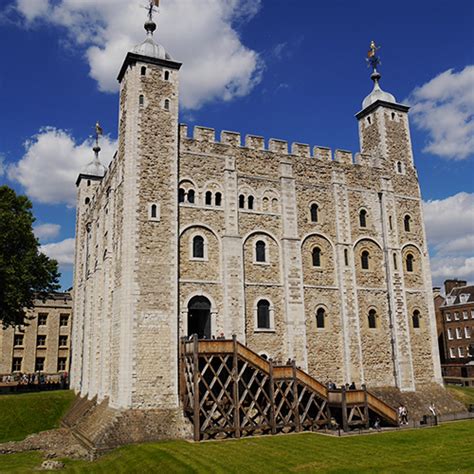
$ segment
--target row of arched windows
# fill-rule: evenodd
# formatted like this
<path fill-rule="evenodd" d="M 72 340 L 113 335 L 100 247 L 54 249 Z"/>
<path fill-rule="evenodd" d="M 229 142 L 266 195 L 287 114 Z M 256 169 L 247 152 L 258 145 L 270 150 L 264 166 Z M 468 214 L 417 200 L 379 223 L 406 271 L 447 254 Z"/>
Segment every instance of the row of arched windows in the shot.
<path fill-rule="evenodd" d="M 178 203 L 184 203 L 195 204 L 196 199 L 196 195 L 194 189 L 189 189 L 187 190 L 183 188 L 179 188 L 178 193 Z M 222 193 L 218 192 L 214 193 L 208 190 L 205 194 L 205 206 L 211 206 L 222 207 Z"/>
<path fill-rule="evenodd" d="M 170 79 L 170 71 L 165 70 L 163 75 L 163 79 L 166 81 L 169 81 Z M 147 68 L 146 66 L 142 66 L 140 72 L 141 76 L 146 76 L 147 72 Z"/>
<path fill-rule="evenodd" d="M 163 103 L 163 108 L 168 111 L 170 110 L 170 105 L 171 103 L 169 99 L 165 99 Z M 144 95 L 139 95 L 139 106 L 142 107 L 145 105 L 145 99 Z"/>
<path fill-rule="evenodd" d="M 205 195 L 205 205 L 210 206 L 214 205 L 218 207 L 222 206 L 222 195 L 219 191 L 213 195 L 212 191 L 207 191 Z"/>
<path fill-rule="evenodd" d="M 255 200 L 253 196 L 252 195 L 246 196 L 242 194 L 240 195 L 239 196 L 239 207 L 240 209 L 244 209 L 253 210 L 254 208 L 254 204 Z"/>

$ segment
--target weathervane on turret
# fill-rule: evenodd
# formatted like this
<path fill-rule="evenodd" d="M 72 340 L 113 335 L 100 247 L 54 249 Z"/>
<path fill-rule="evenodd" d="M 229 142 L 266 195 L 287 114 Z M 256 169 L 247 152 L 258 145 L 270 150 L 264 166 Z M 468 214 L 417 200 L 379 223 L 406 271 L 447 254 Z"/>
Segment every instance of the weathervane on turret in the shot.
<path fill-rule="evenodd" d="M 380 57 L 377 54 L 377 52 L 380 48 L 380 46 L 377 46 L 374 40 L 372 40 L 370 46 L 369 52 L 368 52 L 366 61 L 367 61 L 369 67 L 371 67 L 373 71 L 373 73 L 377 73 L 377 68 L 381 63 Z"/>
<path fill-rule="evenodd" d="M 100 152 L 99 140 L 99 137 L 103 135 L 103 130 L 99 122 L 97 121 L 95 125 L 95 139 L 96 145 L 94 149 L 94 151 Z"/>
<path fill-rule="evenodd" d="M 146 29 L 148 35 L 151 37 L 156 29 L 156 24 L 154 21 L 154 15 L 157 11 L 158 13 L 158 8 L 160 4 L 160 0 L 149 0 L 149 5 L 147 6 L 143 6 L 148 12 L 148 19 L 145 24 L 145 31 Z"/>

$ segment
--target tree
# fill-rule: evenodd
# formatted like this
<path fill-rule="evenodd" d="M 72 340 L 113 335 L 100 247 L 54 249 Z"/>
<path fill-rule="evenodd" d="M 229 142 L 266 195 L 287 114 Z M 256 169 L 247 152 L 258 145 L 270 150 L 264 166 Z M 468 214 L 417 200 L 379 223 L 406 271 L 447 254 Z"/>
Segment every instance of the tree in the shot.
<path fill-rule="evenodd" d="M 26 310 L 33 307 L 35 297 L 43 297 L 49 292 L 59 289 L 59 275 L 57 263 L 40 252 L 38 239 L 34 235 L 32 226 L 35 220 L 31 210 L 33 206 L 26 196 L 17 196 L 14 190 L 6 186 L 0 186 L 0 320 L 4 328 L 11 326 L 17 326 L 27 323 Z"/>

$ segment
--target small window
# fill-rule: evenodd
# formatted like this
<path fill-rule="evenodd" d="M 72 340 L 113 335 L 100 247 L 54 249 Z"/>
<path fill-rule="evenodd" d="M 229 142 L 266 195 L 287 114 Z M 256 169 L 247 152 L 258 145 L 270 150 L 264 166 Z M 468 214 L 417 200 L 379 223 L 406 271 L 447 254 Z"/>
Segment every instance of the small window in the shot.
<path fill-rule="evenodd" d="M 451 317 L 451 313 L 447 312 L 446 315 L 446 321 L 450 321 L 452 320 Z"/>
<path fill-rule="evenodd" d="M 253 196 L 249 196 L 248 199 L 248 208 L 249 210 L 253 210 L 254 208 L 254 198 Z"/>
<path fill-rule="evenodd" d="M 266 262 L 266 245 L 264 241 L 257 241 L 256 246 L 256 262 Z"/>
<path fill-rule="evenodd" d="M 373 309 L 369 311 L 368 316 L 368 325 L 370 329 L 374 329 L 377 327 L 377 323 L 376 319 L 377 319 L 376 311 Z"/>
<path fill-rule="evenodd" d="M 367 120 L 367 121 L 370 126 L 371 122 L 371 117 L 369 116 L 368 115 Z"/>
<path fill-rule="evenodd" d="M 169 71 L 165 71 L 164 74 L 164 79 L 165 81 L 169 81 L 170 77 L 170 73 Z"/>
<path fill-rule="evenodd" d="M 402 169 L 403 171 L 402 164 L 399 160 L 397 163 L 397 172 L 400 174 L 402 174 Z"/>
<path fill-rule="evenodd" d="M 266 300 L 260 300 L 257 304 L 257 325 L 258 329 L 270 329 L 270 303 Z"/>
<path fill-rule="evenodd" d="M 312 251 L 312 263 L 314 267 L 321 267 L 321 250 L 319 247 L 315 247 Z"/>
<path fill-rule="evenodd" d="M 456 333 L 456 339 L 462 339 L 462 333 L 461 328 L 458 327 L 455 329 Z"/>
<path fill-rule="evenodd" d="M 90 186 L 91 184 L 91 180 L 87 180 L 87 186 Z"/>
<path fill-rule="evenodd" d="M 60 335 L 59 338 L 59 347 L 67 347 L 68 343 L 68 336 L 66 335 Z"/>
<path fill-rule="evenodd" d="M 369 252 L 367 251 L 363 251 L 361 255 L 361 265 L 362 269 L 367 270 L 369 269 Z"/>
<path fill-rule="evenodd" d="M 43 357 L 37 357 L 35 363 L 35 372 L 44 371 L 45 358 Z"/>
<path fill-rule="evenodd" d="M 344 257 L 345 265 L 347 266 L 349 265 L 348 250 L 346 249 L 344 249 Z"/>
<path fill-rule="evenodd" d="M 218 191 L 215 195 L 215 206 L 220 207 L 222 204 L 222 194 L 219 192 Z"/>
<path fill-rule="evenodd" d="M 411 228 L 411 217 L 409 215 L 405 215 L 404 220 L 404 228 L 406 232 L 410 232 Z"/>
<path fill-rule="evenodd" d="M 278 199 L 274 198 L 273 200 L 272 198 L 272 211 L 274 212 L 278 212 Z"/>
<path fill-rule="evenodd" d="M 194 204 L 195 202 L 195 191 L 191 189 L 188 192 L 187 196 L 188 200 L 189 203 Z"/>
<path fill-rule="evenodd" d="M 393 227 L 392 216 L 389 216 L 389 226 L 390 230 L 393 230 Z"/>
<path fill-rule="evenodd" d="M 14 357 L 12 363 L 12 372 L 21 372 L 22 370 L 22 358 L 20 357 Z"/>
<path fill-rule="evenodd" d="M 14 337 L 14 346 L 16 347 L 21 346 L 19 347 L 23 346 L 24 342 L 24 335 L 22 334 L 15 334 Z"/>
<path fill-rule="evenodd" d="M 397 256 L 395 252 L 393 255 L 393 260 L 394 268 L 396 271 L 398 266 L 397 263 Z"/>
<path fill-rule="evenodd" d="M 413 267 L 414 258 L 412 254 L 408 254 L 406 258 L 406 268 L 407 272 L 413 272 L 413 271 L 414 265 Z"/>
<path fill-rule="evenodd" d="M 156 204 L 152 204 L 150 210 L 150 216 L 152 219 L 156 219 L 157 217 L 158 212 L 157 211 L 158 209 Z"/>
<path fill-rule="evenodd" d="M 144 106 L 144 97 L 145 96 L 141 95 L 139 97 L 139 104 L 140 106 Z"/>
<path fill-rule="evenodd" d="M 145 66 L 142 66 L 141 69 L 141 76 L 145 76 L 146 74 L 146 70 L 147 70 Z"/>
<path fill-rule="evenodd" d="M 63 357 L 59 357 L 58 360 L 57 371 L 59 372 L 66 371 L 67 369 L 67 358 Z"/>
<path fill-rule="evenodd" d="M 90 202 L 90 199 L 91 198 L 87 197 L 85 199 L 85 203 L 87 206 Z"/>
<path fill-rule="evenodd" d="M 448 340 L 453 340 L 453 336 L 452 329 L 450 328 L 448 328 L 447 332 L 448 336 Z"/>
<path fill-rule="evenodd" d="M 204 238 L 201 236 L 195 236 L 193 239 L 193 258 L 197 258 L 202 259 L 204 258 Z"/>
<path fill-rule="evenodd" d="M 245 207 L 245 197 L 244 195 L 240 195 L 239 198 L 239 208 L 242 209 Z"/>
<path fill-rule="evenodd" d="M 455 358 L 454 348 L 452 346 L 449 350 L 450 354 L 450 358 Z"/>
<path fill-rule="evenodd" d="M 367 227 L 367 211 L 364 209 L 362 209 L 359 214 L 359 223 L 360 227 L 365 228 Z"/>
<path fill-rule="evenodd" d="M 316 313 L 316 327 L 321 329 L 325 327 L 325 311 L 323 308 L 319 308 Z"/>
<path fill-rule="evenodd" d="M 168 99 L 166 99 L 164 103 L 164 109 L 166 110 L 170 110 L 170 100 Z"/>
<path fill-rule="evenodd" d="M 310 210 L 311 222 L 318 222 L 318 205 L 313 203 L 311 206 Z"/>
<path fill-rule="evenodd" d="M 180 188 L 178 192 L 178 202 L 180 203 L 184 203 L 185 201 L 185 190 L 182 188 Z"/>
<path fill-rule="evenodd" d="M 46 335 L 38 335 L 37 338 L 37 345 L 38 347 L 42 347 L 46 346 Z"/>
<path fill-rule="evenodd" d="M 212 192 L 208 191 L 205 195 L 205 204 L 209 206 L 212 205 Z"/>
<path fill-rule="evenodd" d="M 39 313 L 38 316 L 38 326 L 45 326 L 47 323 L 48 314 L 46 313 Z"/>
<path fill-rule="evenodd" d="M 412 318 L 413 328 L 417 329 L 420 328 L 420 312 L 417 310 L 416 309 L 413 313 Z"/>

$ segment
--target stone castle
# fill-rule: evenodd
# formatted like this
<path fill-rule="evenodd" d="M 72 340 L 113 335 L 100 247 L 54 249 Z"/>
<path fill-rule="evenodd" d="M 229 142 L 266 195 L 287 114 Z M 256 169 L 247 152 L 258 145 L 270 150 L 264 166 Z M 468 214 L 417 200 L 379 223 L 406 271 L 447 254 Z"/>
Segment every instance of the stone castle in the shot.
<path fill-rule="evenodd" d="M 374 87 L 357 116 L 361 151 L 354 156 L 349 152 L 288 142 L 248 135 L 243 141 L 239 133 L 223 131 L 217 140 L 214 130 L 196 126 L 193 131 L 178 123 L 180 65 L 152 38 L 156 26 L 151 20 L 146 23 L 147 39 L 127 54 L 118 77 L 120 89 L 119 142 L 117 153 L 107 170 L 99 161 L 99 147 L 95 148 L 95 158 L 78 177 L 72 377 L 72 387 L 83 396 L 106 402 L 112 409 L 179 412 L 178 373 L 178 340 L 196 333 L 201 338 L 236 337 L 257 353 L 281 362 L 290 359 L 319 380 L 413 391 L 431 383 L 440 384 L 441 378 L 429 264 L 420 191 L 412 151 L 407 106 L 399 104 L 392 95 L 381 90 L 377 70 L 372 75 Z"/>

